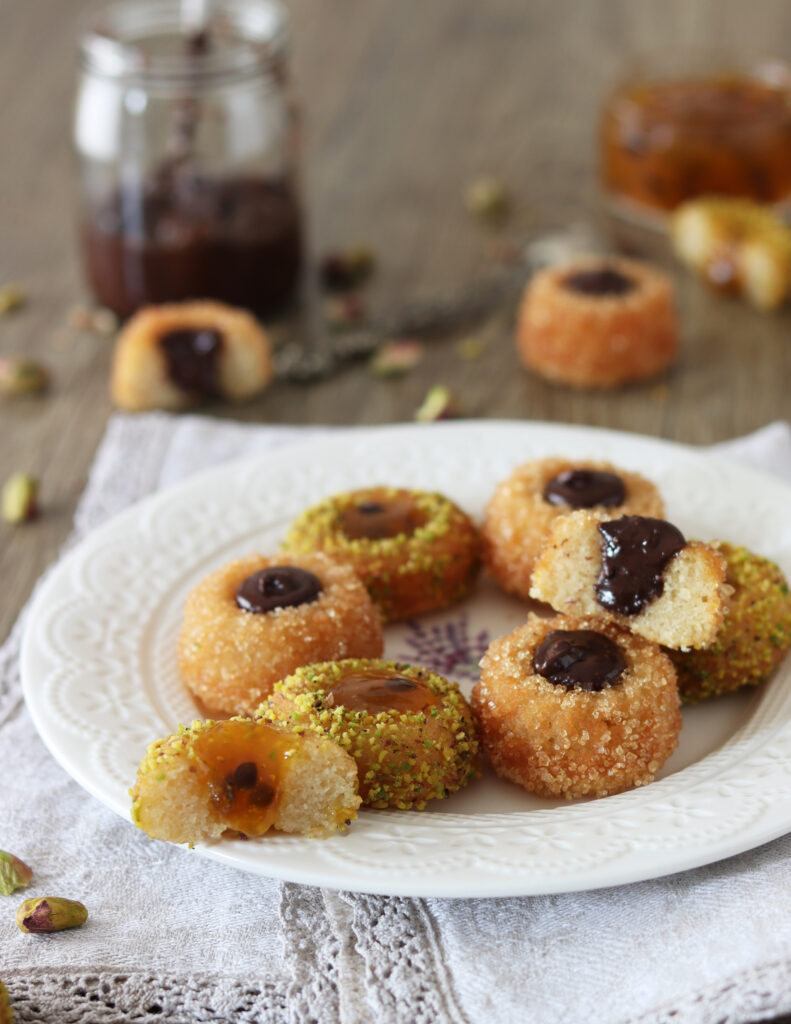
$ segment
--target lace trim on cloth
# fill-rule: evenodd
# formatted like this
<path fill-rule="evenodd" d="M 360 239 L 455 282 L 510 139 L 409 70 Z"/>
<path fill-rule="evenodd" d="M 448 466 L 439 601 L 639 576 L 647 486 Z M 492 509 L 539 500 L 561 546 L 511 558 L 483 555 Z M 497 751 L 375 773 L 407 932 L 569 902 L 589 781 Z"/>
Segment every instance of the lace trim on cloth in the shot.
<path fill-rule="evenodd" d="M 342 893 L 341 898 L 353 908 L 352 926 L 356 939 L 356 949 L 365 962 L 365 980 L 373 1018 L 379 1024 L 400 1024 L 407 1019 L 412 1024 L 469 1024 L 453 991 L 449 972 L 443 967 L 443 958 L 434 920 L 423 900 Z"/>
<path fill-rule="evenodd" d="M 791 1018 L 783 1015 L 791 1013 L 791 961 L 778 961 L 736 974 L 726 986 L 717 985 L 702 989 L 681 999 L 676 999 L 665 1007 L 631 1019 L 623 1024 L 748 1024 L 770 1020 L 780 1024 L 788 1024 Z"/>
<path fill-rule="evenodd" d="M 288 991 L 289 1024 L 301 1024 L 308 1021 L 340 1021 L 339 984 L 337 962 L 341 945 L 340 940 L 333 930 L 324 910 L 321 890 L 285 883 L 280 886 L 280 914 L 286 960 L 293 978 Z"/>
<path fill-rule="evenodd" d="M 48 1020 L 78 1024 L 207 1024 L 286 1024 L 288 997 L 285 984 L 247 982 L 197 975 L 175 977 L 166 974 L 105 972 L 78 974 L 64 974 L 45 971 L 15 971 L 3 975 L 17 1024 L 47 1024 Z"/>

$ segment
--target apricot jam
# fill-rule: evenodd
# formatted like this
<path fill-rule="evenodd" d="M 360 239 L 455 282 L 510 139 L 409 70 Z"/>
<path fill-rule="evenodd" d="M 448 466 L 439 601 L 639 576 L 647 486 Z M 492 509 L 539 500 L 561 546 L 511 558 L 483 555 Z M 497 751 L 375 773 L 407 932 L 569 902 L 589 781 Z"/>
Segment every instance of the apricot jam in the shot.
<path fill-rule="evenodd" d="M 332 687 L 330 692 L 336 706 L 342 706 L 350 710 L 367 712 L 374 715 L 386 711 L 394 711 L 406 714 L 412 714 L 440 704 L 437 695 L 423 683 L 383 669 L 355 670 L 341 676 Z"/>
<path fill-rule="evenodd" d="M 383 489 L 366 493 L 365 497 L 348 505 L 341 514 L 341 528 L 348 539 L 375 540 L 395 537 L 401 535 L 411 535 L 417 527 L 423 524 L 425 517 L 416 506 L 413 497 L 406 492 L 389 493 Z"/>
<path fill-rule="evenodd" d="M 283 779 L 288 769 L 287 761 L 296 749 L 298 742 L 294 737 L 259 722 L 227 720 L 215 723 L 199 733 L 194 742 L 194 750 L 203 771 L 205 784 L 214 810 L 227 821 L 228 827 L 250 836 L 262 835 L 274 824 L 279 804 Z"/>
<path fill-rule="evenodd" d="M 608 194 L 659 211 L 670 211 L 684 201 L 704 195 L 724 195 L 749 198 L 762 203 L 779 203 L 791 195 L 791 91 L 786 83 L 774 83 L 746 72 L 640 82 L 626 87 L 614 94 L 605 108 L 600 127 L 601 177 Z"/>

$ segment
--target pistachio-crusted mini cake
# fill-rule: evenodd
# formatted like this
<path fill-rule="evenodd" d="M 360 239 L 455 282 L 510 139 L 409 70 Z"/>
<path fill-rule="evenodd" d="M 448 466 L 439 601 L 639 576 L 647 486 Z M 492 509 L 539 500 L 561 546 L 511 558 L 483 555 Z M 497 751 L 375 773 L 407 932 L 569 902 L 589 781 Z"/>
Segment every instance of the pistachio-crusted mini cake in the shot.
<path fill-rule="evenodd" d="M 265 556 L 256 554 L 227 564 L 204 579 L 188 594 L 178 643 L 179 667 L 184 683 L 212 714 L 252 714 L 277 682 L 301 666 L 319 660 L 352 656 L 373 657 L 383 653 L 382 622 L 368 595 L 352 569 L 321 554 L 286 556 Z"/>
<path fill-rule="evenodd" d="M 676 668 L 680 693 L 685 702 L 694 703 L 747 686 L 756 686 L 765 681 L 783 660 L 791 647 L 791 596 L 785 576 L 776 564 L 741 547 L 722 542 L 717 546 L 727 562 L 727 582 L 733 589 L 724 620 L 712 644 L 701 650 L 670 653 Z"/>
<path fill-rule="evenodd" d="M 471 709 L 456 685 L 425 669 L 390 661 L 352 659 L 304 667 L 277 685 L 257 714 L 268 721 L 288 723 L 291 728 L 307 729 L 332 738 L 351 754 L 358 766 L 359 788 L 363 803 L 374 807 L 423 808 L 429 799 L 440 799 L 463 787 L 477 772 L 477 732 Z"/>
<path fill-rule="evenodd" d="M 379 486 L 336 495 L 303 512 L 288 531 L 283 547 L 288 552 L 322 551 L 351 565 L 367 588 L 385 621 L 409 618 L 450 605 L 468 595 L 480 568 L 480 537 L 472 521 L 460 508 L 441 494 Z"/>
<path fill-rule="evenodd" d="M 516 341 L 518 353 L 525 367 L 550 380 L 577 388 L 611 388 L 654 376 L 674 363 L 678 346 L 678 331 L 671 280 L 663 273 L 643 263 L 623 258 L 588 256 L 539 271 L 526 287 L 519 312 Z"/>
<path fill-rule="evenodd" d="M 498 774 L 543 797 L 604 796 L 649 783 L 676 747 L 681 724 L 678 695 L 672 661 L 658 646 L 599 619 L 558 616 L 548 619 L 530 614 L 525 625 L 492 643 L 481 662 L 481 677 L 472 692 L 471 703 L 481 726 L 481 744 Z"/>
<path fill-rule="evenodd" d="M 259 721 L 232 719 L 220 722 L 200 721 L 150 745 L 141 763 L 131 795 L 133 822 L 151 837 L 177 843 L 194 843 L 230 832 L 250 837 L 264 834 L 271 828 L 320 838 L 338 831 L 356 817 L 360 802 L 354 761 L 334 742 L 313 734 L 296 735 Z"/>
<path fill-rule="evenodd" d="M 486 568 L 506 591 L 525 598 L 529 597 L 532 571 L 553 522 L 576 508 L 607 508 L 610 515 L 631 514 L 662 516 L 664 509 L 662 499 L 655 485 L 638 474 L 621 470 L 607 462 L 552 457 L 533 460 L 521 465 L 504 481 L 499 484 L 487 507 L 482 533 Z"/>
<path fill-rule="evenodd" d="M 534 570 L 530 596 L 550 604 L 556 611 L 572 615 L 600 616 L 653 641 L 674 649 L 703 648 L 713 640 L 723 620 L 731 588 L 725 581 L 726 561 L 716 547 L 697 542 L 687 542 L 679 529 L 667 521 L 653 517 L 625 516 L 612 520 L 606 510 L 577 510 L 555 521 Z"/>
<path fill-rule="evenodd" d="M 219 397 L 234 401 L 244 401 L 261 392 L 273 376 L 269 336 L 250 313 L 217 302 L 194 301 L 145 307 L 129 320 L 117 338 L 111 377 L 111 395 L 121 409 L 136 411 L 158 408 L 176 410 L 192 405 L 204 398 Z"/>

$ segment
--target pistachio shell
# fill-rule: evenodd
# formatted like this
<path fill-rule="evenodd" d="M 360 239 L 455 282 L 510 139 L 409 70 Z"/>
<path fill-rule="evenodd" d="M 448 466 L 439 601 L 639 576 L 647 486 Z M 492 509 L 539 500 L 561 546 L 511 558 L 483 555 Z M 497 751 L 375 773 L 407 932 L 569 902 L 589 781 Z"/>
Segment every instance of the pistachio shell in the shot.
<path fill-rule="evenodd" d="M 10 895 L 18 888 L 24 888 L 29 884 L 34 873 L 22 860 L 7 852 L 0 850 L 0 895 Z"/>
<path fill-rule="evenodd" d="M 0 982 L 0 1024 L 13 1024 L 14 1018 L 7 991 L 2 982 Z"/>
<path fill-rule="evenodd" d="M 20 905 L 16 913 L 16 922 L 19 929 L 27 933 L 48 933 L 81 926 L 87 920 L 88 912 L 84 905 L 76 901 L 53 897 L 28 898 Z"/>
<path fill-rule="evenodd" d="M 7 480 L 0 495 L 0 503 L 3 519 L 10 524 L 18 524 L 35 518 L 37 511 L 38 482 L 34 477 L 23 473 L 16 473 Z"/>

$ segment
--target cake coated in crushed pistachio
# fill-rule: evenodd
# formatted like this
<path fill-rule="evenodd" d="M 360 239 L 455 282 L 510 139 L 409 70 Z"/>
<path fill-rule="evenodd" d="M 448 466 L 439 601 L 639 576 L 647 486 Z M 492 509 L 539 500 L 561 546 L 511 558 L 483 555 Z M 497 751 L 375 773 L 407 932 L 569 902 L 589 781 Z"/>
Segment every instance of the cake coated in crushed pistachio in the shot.
<path fill-rule="evenodd" d="M 283 545 L 284 551 L 296 553 L 322 552 L 351 565 L 366 587 L 386 622 L 407 618 L 451 605 L 466 596 L 476 579 L 481 563 L 480 538 L 474 523 L 460 508 L 442 494 L 378 486 L 336 495 L 303 512 L 290 527 Z M 410 531 L 382 537 L 350 537 L 344 528 L 344 515 L 351 507 L 374 503 L 386 506 L 409 501 L 414 509 L 415 526 Z"/>
<path fill-rule="evenodd" d="M 364 804 L 378 808 L 423 809 L 429 799 L 442 799 L 463 786 L 478 773 L 478 742 L 476 725 L 469 706 L 457 685 L 430 671 L 400 662 L 360 659 L 305 666 L 277 685 L 256 714 L 268 721 L 287 723 L 297 730 L 310 730 L 332 738 L 357 762 L 360 794 Z M 373 713 L 335 704 L 331 689 L 344 678 L 356 673 L 375 673 L 379 671 L 421 684 L 435 697 L 435 704 L 416 712 L 389 710 Z"/>
<path fill-rule="evenodd" d="M 718 545 L 727 562 L 726 581 L 733 589 L 724 620 L 712 644 L 706 649 L 671 653 L 677 671 L 680 694 L 685 702 L 694 703 L 747 686 L 755 686 L 766 680 L 783 659 L 791 646 L 791 596 L 785 576 L 776 564 L 742 547 L 722 542 Z"/>

